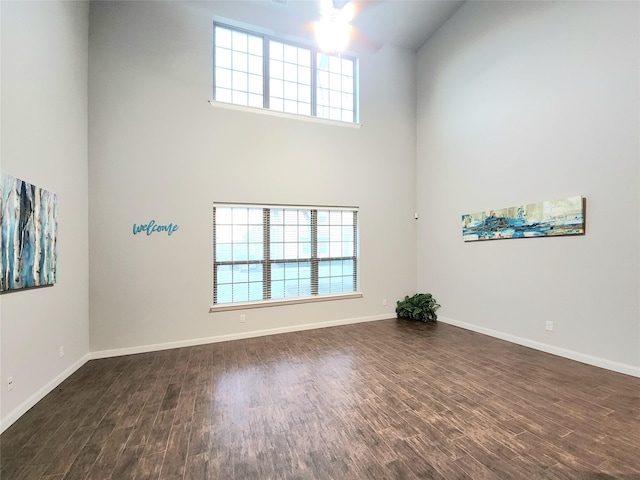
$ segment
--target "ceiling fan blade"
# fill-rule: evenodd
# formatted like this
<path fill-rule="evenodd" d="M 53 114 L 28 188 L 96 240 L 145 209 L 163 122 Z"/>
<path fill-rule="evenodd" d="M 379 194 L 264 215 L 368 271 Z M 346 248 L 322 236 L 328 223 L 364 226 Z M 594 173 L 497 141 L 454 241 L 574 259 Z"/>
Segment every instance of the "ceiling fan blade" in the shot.
<path fill-rule="evenodd" d="M 364 10 L 372 7 L 382 3 L 387 0 L 350 0 L 343 3 L 343 7 L 349 4 L 353 10 L 354 18 L 358 15 Z M 342 1 L 340 0 L 333 0 L 336 1 Z"/>
<path fill-rule="evenodd" d="M 319 8 L 320 16 L 323 17 L 329 15 L 336 10 L 336 8 L 333 0 L 319 0 Z"/>
<path fill-rule="evenodd" d="M 350 3 L 350 0 L 332 0 L 333 6 L 334 8 L 339 10 L 343 8 L 346 4 Z"/>

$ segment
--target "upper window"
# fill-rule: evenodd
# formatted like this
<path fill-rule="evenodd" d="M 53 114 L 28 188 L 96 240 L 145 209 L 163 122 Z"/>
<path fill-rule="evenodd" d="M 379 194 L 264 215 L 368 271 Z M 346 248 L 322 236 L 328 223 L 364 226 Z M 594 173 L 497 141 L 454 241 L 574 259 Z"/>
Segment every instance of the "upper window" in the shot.
<path fill-rule="evenodd" d="M 246 31 L 215 23 L 214 28 L 214 100 L 239 105 L 249 106 L 346 122 L 357 122 L 357 58 L 346 55 L 329 55 L 306 46 L 300 45 L 258 33 Z"/>
<path fill-rule="evenodd" d="M 213 296 L 213 305 L 253 302 L 333 295 L 358 292 L 358 225 L 356 208 L 344 208 L 242 205 L 215 204 L 213 208 L 214 265 L 213 272 L 214 283 Z"/>

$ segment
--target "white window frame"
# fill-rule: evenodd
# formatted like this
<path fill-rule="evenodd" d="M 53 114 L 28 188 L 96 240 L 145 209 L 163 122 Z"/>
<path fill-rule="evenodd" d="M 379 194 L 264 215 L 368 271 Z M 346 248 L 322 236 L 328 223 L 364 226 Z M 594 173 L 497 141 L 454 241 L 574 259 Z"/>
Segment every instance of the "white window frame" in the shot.
<path fill-rule="evenodd" d="M 273 35 L 245 26 L 238 26 L 217 20 L 213 21 L 213 99 L 209 102 L 214 106 L 228 106 L 237 109 L 248 109 L 254 111 L 265 111 L 279 115 L 290 116 L 296 116 L 302 118 L 316 119 L 325 122 L 338 123 L 348 125 L 360 126 L 359 122 L 358 59 L 356 55 L 348 53 L 336 55 L 327 54 L 314 47 L 301 42 Z M 217 80 L 216 75 L 216 26 L 262 39 L 262 105 L 260 106 L 221 100 L 216 95 Z M 302 113 L 275 110 L 270 107 L 270 83 L 271 79 L 269 46 L 271 41 L 277 42 L 289 46 L 310 51 L 311 60 L 310 97 L 311 102 L 309 115 Z M 347 60 L 352 62 L 353 68 L 352 76 L 353 84 L 347 89 L 341 89 L 340 93 L 353 96 L 353 105 L 351 110 L 342 109 L 352 114 L 352 118 L 348 120 L 336 118 L 335 109 L 327 116 L 318 116 L 318 108 L 322 111 L 323 107 L 319 103 L 319 93 L 323 88 L 330 88 L 326 85 L 318 85 L 318 72 L 319 68 L 317 63 L 318 55 L 323 55 L 332 59 Z"/>
<path fill-rule="evenodd" d="M 358 207 L 245 204 L 216 202 L 213 206 L 213 303 L 209 312 L 214 312 L 290 304 L 294 304 L 363 297 L 359 287 L 359 240 Z M 236 281 L 218 282 L 219 269 L 248 266 L 261 265 L 260 278 L 255 278 L 256 286 L 260 288 L 262 298 L 245 301 L 218 303 L 218 293 L 221 288 L 234 288 Z M 271 279 L 273 265 L 294 265 L 307 264 L 310 272 L 308 294 L 275 294 L 277 298 L 272 298 L 272 291 L 281 279 L 277 278 Z M 231 242 L 219 242 L 217 236 L 226 235 L 229 239 L 229 232 L 217 232 L 216 228 L 227 227 L 227 223 L 218 225 L 217 214 L 219 208 L 232 209 L 251 211 L 257 217 L 262 216 L 261 222 L 248 219 L 246 224 L 240 222 L 236 225 L 247 227 L 247 239 L 233 238 L 233 232 Z M 310 212 L 310 219 L 308 225 L 309 239 L 302 241 L 300 234 L 296 232 L 295 240 L 287 242 L 285 237 L 272 239 L 273 227 L 283 226 L 283 235 L 287 235 L 286 229 L 287 223 L 271 223 L 272 209 L 299 216 L 301 212 Z M 251 259 L 251 255 L 237 259 L 225 255 L 216 249 L 231 245 L 231 249 L 247 246 L 250 252 L 250 234 L 253 235 L 254 254 L 259 251 L 258 258 Z M 336 262 L 345 262 L 352 265 L 352 272 L 345 275 L 337 275 L 322 273 L 328 268 L 332 268 Z M 285 255 L 271 254 L 279 248 L 285 248 L 283 242 L 299 251 L 304 247 L 308 249 L 308 254 Z M 332 281 L 340 278 L 344 281 L 353 282 L 353 291 L 333 291 Z M 348 212 L 347 216 L 352 216 L 352 223 L 336 223 L 335 219 L 341 216 L 343 212 Z M 251 279 L 247 272 L 247 278 L 237 283 L 250 290 Z M 330 217 L 329 224 L 318 217 L 322 214 L 326 214 Z M 325 290 L 329 281 L 329 291 L 322 293 L 323 280 Z M 321 251 L 323 247 L 329 249 L 326 254 Z M 346 232 L 351 240 L 344 240 Z M 330 227 L 340 227 L 336 232 Z M 250 227 L 256 228 L 253 232 L 249 232 Z M 334 233 L 339 233 L 339 241 Z M 296 278 L 300 286 L 300 278 Z"/>

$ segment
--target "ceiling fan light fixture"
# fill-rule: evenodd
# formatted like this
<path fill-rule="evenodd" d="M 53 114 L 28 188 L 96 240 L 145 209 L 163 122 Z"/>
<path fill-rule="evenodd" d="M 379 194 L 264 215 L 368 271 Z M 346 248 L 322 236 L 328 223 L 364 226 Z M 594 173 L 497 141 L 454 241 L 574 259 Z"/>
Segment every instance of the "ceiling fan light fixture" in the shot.
<path fill-rule="evenodd" d="M 318 47 L 325 52 L 330 53 L 339 53 L 345 50 L 349 43 L 352 28 L 350 24 L 352 17 L 351 3 L 348 3 L 343 9 L 339 10 L 334 9 L 322 12 L 322 17 L 319 21 L 315 22 L 315 33 Z"/>

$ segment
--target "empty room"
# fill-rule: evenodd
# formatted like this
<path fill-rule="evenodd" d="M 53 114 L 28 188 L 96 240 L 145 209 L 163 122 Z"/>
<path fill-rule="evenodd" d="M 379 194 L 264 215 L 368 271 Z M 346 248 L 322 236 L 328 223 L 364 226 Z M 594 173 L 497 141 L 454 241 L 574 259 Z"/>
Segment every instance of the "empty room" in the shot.
<path fill-rule="evenodd" d="M 1 1 L 1 85 L 0 474 L 1 480 L 252 479 L 640 479 L 640 1 L 308 0 L 202 1 Z M 419 318 L 417 299 L 431 299 L 429 316 Z"/>

